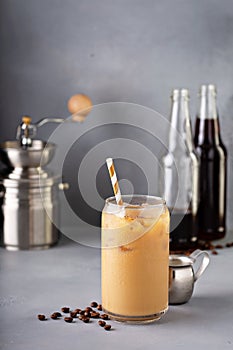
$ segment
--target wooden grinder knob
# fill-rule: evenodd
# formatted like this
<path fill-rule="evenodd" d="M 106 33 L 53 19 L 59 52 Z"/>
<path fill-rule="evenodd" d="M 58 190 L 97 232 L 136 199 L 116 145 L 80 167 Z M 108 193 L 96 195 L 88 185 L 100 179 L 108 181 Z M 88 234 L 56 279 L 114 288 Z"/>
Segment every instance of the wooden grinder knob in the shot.
<path fill-rule="evenodd" d="M 80 122 L 84 121 L 85 117 L 89 114 L 92 108 L 92 102 L 90 98 L 87 95 L 83 94 L 74 94 L 68 101 L 67 106 L 69 111 L 72 115 L 72 117 L 73 121 L 77 121 Z"/>
<path fill-rule="evenodd" d="M 22 122 L 27 125 L 31 124 L 31 117 L 25 115 L 23 116 L 22 117 Z"/>

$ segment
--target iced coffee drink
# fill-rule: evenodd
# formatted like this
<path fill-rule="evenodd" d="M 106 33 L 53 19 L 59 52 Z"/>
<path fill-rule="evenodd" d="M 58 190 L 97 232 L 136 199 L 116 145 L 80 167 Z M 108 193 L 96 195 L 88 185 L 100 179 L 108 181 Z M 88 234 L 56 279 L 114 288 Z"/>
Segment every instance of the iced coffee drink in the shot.
<path fill-rule="evenodd" d="M 105 312 L 109 314 L 112 318 L 120 321 L 137 322 L 149 322 L 159 319 L 166 311 L 168 307 L 168 290 L 169 236 L 169 214 L 164 202 L 161 198 L 149 196 L 122 196 L 123 205 L 116 204 L 115 197 L 107 199 L 102 215 L 102 306 Z"/>

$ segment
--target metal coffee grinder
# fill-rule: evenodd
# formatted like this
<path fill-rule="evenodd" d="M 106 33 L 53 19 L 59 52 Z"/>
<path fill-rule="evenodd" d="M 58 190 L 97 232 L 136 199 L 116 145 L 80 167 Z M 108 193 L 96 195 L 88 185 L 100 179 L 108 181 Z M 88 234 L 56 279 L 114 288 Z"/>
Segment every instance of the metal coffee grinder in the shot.
<path fill-rule="evenodd" d="M 35 139 L 37 128 L 49 122 L 60 123 L 67 121 L 61 118 L 45 118 L 33 125 L 29 116 L 23 116 L 21 124 L 17 127 L 16 141 L 8 141 L 0 144 L 0 161 L 4 164 L 5 168 L 0 175 L 0 245 L 9 250 L 47 249 L 57 243 L 59 239 L 59 230 L 52 222 L 59 222 L 59 190 L 68 188 L 68 184 L 61 183 L 61 176 L 54 174 L 46 167 L 52 159 L 55 153 L 56 145 Z M 69 110 L 72 114 L 72 121 L 82 121 L 91 109 L 91 101 L 86 95 L 75 95 L 69 100 L 68 105 Z M 82 96 L 86 97 L 89 101 L 83 103 Z M 77 103 L 77 98 L 81 101 L 81 103 Z"/>

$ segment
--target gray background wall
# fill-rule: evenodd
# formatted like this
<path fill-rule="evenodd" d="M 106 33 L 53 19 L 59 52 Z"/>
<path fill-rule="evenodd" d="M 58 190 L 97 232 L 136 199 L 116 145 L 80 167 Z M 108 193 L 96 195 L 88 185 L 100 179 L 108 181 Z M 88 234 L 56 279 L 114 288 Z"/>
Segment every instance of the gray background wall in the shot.
<path fill-rule="evenodd" d="M 30 114 L 35 122 L 44 116 L 69 116 L 66 106 L 67 99 L 75 93 L 84 92 L 92 98 L 94 104 L 113 101 L 132 102 L 155 109 L 163 115 L 168 116 L 170 107 L 169 95 L 173 87 L 185 87 L 190 88 L 192 120 L 194 121 L 197 108 L 197 90 L 201 83 L 212 82 L 218 85 L 218 102 L 222 135 L 229 152 L 228 177 L 228 227 L 233 229 L 232 202 L 233 196 L 231 185 L 233 173 L 232 147 L 233 115 L 233 2 L 229 0 L 101 0 L 0 0 L 0 141 L 15 138 L 15 129 L 23 113 Z M 41 138 L 47 139 L 54 127 L 50 126 L 40 131 Z"/>

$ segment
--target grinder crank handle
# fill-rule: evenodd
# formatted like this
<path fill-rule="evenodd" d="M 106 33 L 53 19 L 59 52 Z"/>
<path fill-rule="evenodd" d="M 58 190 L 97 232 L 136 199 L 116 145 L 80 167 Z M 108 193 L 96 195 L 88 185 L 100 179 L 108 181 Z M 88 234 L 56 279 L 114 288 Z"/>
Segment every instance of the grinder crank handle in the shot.
<path fill-rule="evenodd" d="M 73 121 L 74 122 L 80 122 L 84 121 L 85 117 L 89 114 L 92 108 L 92 102 L 90 98 L 86 95 L 82 94 L 76 94 L 71 97 L 68 101 L 67 106 L 69 111 L 72 115 L 72 120 L 63 118 L 58 118 L 54 117 L 50 118 L 44 118 L 33 124 L 31 121 L 31 117 L 27 116 L 22 116 L 22 123 L 18 126 L 17 130 L 16 139 L 20 140 L 22 146 L 28 147 L 32 145 L 32 140 L 35 136 L 37 132 L 37 128 L 45 124 L 50 123 L 60 123 Z"/>
<path fill-rule="evenodd" d="M 85 117 L 89 114 L 92 108 L 92 102 L 90 98 L 86 95 L 82 94 L 76 94 L 71 97 L 68 101 L 67 106 L 69 111 L 72 115 L 72 121 L 83 121 Z M 39 127 L 47 123 L 61 123 L 66 122 L 66 118 L 58 118 L 54 117 L 56 118 L 44 118 L 38 121 L 35 125 Z"/>

